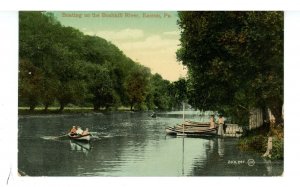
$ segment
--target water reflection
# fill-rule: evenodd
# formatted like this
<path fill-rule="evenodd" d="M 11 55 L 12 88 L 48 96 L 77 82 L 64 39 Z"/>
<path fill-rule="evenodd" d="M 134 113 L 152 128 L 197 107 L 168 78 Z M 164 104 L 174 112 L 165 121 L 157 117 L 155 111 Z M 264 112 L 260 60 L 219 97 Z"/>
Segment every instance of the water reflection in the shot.
<path fill-rule="evenodd" d="M 90 143 L 82 142 L 71 140 L 70 141 L 70 146 L 72 151 L 82 152 L 86 155 L 88 154 L 91 148 L 91 147 Z"/>
<path fill-rule="evenodd" d="M 182 137 L 182 176 L 184 176 L 184 137 Z"/>
<path fill-rule="evenodd" d="M 273 165 L 272 167 L 272 161 L 265 158 L 263 158 L 263 160 L 265 164 L 268 175 L 272 175 L 272 171 L 273 167 L 272 169 Z"/>
<path fill-rule="evenodd" d="M 223 158 L 225 149 L 224 146 L 224 139 L 222 138 L 218 138 L 218 153 L 221 158 L 222 156 Z"/>

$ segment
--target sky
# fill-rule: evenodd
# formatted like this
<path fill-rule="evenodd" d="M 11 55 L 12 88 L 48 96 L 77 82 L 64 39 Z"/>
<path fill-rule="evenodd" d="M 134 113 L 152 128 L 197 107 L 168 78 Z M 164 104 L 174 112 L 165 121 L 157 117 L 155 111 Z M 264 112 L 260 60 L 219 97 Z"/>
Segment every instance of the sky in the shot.
<path fill-rule="evenodd" d="M 86 12 L 62 11 L 60 12 L 52 12 L 62 25 L 74 27 L 78 29 L 87 35 L 96 35 L 110 41 L 123 51 L 125 55 L 129 57 L 133 60 L 145 66 L 150 68 L 152 73 L 159 73 L 163 78 L 171 81 L 175 81 L 179 78 L 185 76 L 187 71 L 180 62 L 176 61 L 176 52 L 179 47 L 180 32 L 177 23 L 177 12 L 172 12 L 168 11 L 162 12 L 140 11 L 136 12 L 130 11 L 117 12 L 119 11 L 106 11 L 96 12 L 98 11 Z"/>

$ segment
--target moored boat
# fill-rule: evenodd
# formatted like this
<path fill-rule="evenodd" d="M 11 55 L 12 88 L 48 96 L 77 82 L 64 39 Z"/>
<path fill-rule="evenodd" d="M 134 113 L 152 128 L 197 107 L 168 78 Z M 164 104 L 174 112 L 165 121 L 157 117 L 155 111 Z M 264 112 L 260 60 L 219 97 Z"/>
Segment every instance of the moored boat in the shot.
<path fill-rule="evenodd" d="M 185 120 L 183 124 L 186 126 L 203 127 L 209 127 L 210 125 L 210 123 L 208 122 L 199 122 L 191 121 L 187 120 L 186 122 Z"/>
<path fill-rule="evenodd" d="M 183 101 L 183 123 L 179 125 L 172 127 L 167 127 L 165 130 L 166 134 L 170 135 L 183 136 L 208 136 L 217 135 L 217 133 L 218 127 L 215 127 L 211 128 L 211 126 L 210 122 L 197 122 L 193 121 L 185 120 L 184 113 L 185 108 L 185 104 Z"/>
<path fill-rule="evenodd" d="M 68 135 L 71 140 L 82 141 L 84 141 L 89 142 L 91 138 L 91 134 L 83 135 L 73 134 L 69 133 Z"/>
<path fill-rule="evenodd" d="M 183 124 L 172 127 L 167 127 L 165 130 L 166 134 L 170 135 L 183 136 L 207 136 L 216 135 L 217 133 L 217 127 L 211 128 L 209 123 L 203 123 L 197 122 L 185 121 Z"/>

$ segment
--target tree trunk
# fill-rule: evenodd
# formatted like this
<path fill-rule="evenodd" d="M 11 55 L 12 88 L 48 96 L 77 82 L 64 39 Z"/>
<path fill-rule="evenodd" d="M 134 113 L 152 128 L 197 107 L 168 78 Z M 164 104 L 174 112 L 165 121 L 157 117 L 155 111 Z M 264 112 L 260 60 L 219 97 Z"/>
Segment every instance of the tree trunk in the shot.
<path fill-rule="evenodd" d="M 276 124 L 277 125 L 283 124 L 282 111 L 282 106 L 277 106 L 279 107 L 273 107 L 272 106 L 271 111 L 275 118 Z"/>
<path fill-rule="evenodd" d="M 272 137 L 268 137 L 267 149 L 263 156 L 264 157 L 269 157 L 270 158 L 271 157 L 272 145 L 272 140 L 273 138 Z"/>
<path fill-rule="evenodd" d="M 130 110 L 133 111 L 133 105 L 135 104 L 131 103 L 130 106 Z"/>
<path fill-rule="evenodd" d="M 47 112 L 48 110 L 49 105 L 47 104 L 45 104 L 45 106 L 44 111 Z"/>
<path fill-rule="evenodd" d="M 30 111 L 33 111 L 34 110 L 36 106 L 34 105 L 30 105 Z"/>
<path fill-rule="evenodd" d="M 59 111 L 62 112 L 64 110 L 65 104 L 60 104 L 60 108 Z"/>

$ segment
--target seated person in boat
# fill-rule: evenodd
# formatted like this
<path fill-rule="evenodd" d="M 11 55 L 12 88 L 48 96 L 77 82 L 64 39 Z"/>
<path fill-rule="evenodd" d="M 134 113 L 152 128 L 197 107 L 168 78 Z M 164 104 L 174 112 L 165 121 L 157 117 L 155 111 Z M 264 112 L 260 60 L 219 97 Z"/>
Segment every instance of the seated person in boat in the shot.
<path fill-rule="evenodd" d="M 214 115 L 211 115 L 210 118 L 210 128 L 215 128 Z"/>
<path fill-rule="evenodd" d="M 87 128 L 83 131 L 82 136 L 89 135 L 90 133 L 89 134 L 89 129 Z"/>
<path fill-rule="evenodd" d="M 70 131 L 70 134 L 73 135 L 75 135 L 77 130 L 75 126 L 74 125 Z"/>
<path fill-rule="evenodd" d="M 84 132 L 83 131 L 80 126 L 77 126 L 76 134 L 80 135 Z"/>

